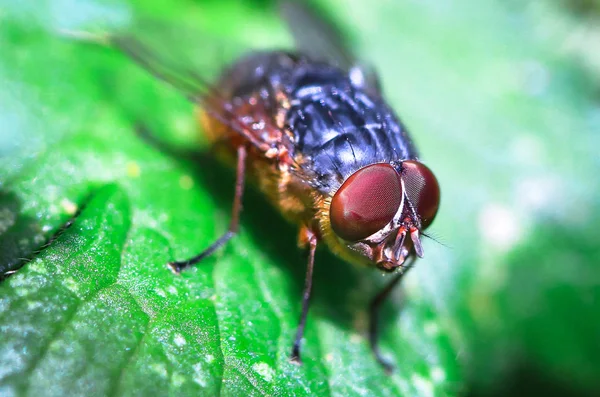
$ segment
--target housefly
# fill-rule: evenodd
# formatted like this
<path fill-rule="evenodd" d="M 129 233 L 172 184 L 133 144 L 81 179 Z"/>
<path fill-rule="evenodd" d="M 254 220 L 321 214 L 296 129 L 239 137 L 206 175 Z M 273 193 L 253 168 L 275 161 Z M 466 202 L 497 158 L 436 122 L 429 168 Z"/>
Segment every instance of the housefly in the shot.
<path fill-rule="evenodd" d="M 300 318 L 290 358 L 300 364 L 300 346 L 310 302 L 316 246 L 324 245 L 347 262 L 375 267 L 394 274 L 390 282 L 373 300 L 370 307 L 370 344 L 377 360 L 389 370 L 378 349 L 377 338 L 377 318 L 381 304 L 417 258 L 424 256 L 420 237 L 436 216 L 440 199 L 439 185 L 432 171 L 421 161 L 405 127 L 384 99 L 375 74 L 360 67 L 335 30 L 311 10 L 291 1 L 278 4 L 297 42 L 295 51 L 273 50 L 251 52 L 226 67 L 216 81 L 207 81 L 188 69 L 174 67 L 163 61 L 161 54 L 152 51 L 132 34 L 118 34 L 108 37 L 109 44 L 121 50 L 155 76 L 165 81 L 183 93 L 198 106 L 202 130 L 218 151 L 234 161 L 237 171 L 231 221 L 228 230 L 203 252 L 187 260 L 170 262 L 169 266 L 176 274 L 198 263 L 228 242 L 238 231 L 245 182 L 248 175 L 257 182 L 258 187 L 284 217 L 298 226 L 301 245 L 308 248 L 308 259 Z"/>

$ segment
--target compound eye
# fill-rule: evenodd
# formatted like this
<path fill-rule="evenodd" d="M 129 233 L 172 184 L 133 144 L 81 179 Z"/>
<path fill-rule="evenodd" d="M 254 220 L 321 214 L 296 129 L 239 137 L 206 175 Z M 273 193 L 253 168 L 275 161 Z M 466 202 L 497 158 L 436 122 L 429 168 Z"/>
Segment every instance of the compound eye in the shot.
<path fill-rule="evenodd" d="M 402 190 L 400 176 L 390 164 L 374 164 L 358 170 L 345 181 L 333 197 L 330 209 L 330 218 L 333 231 L 341 238 L 347 241 L 356 241 L 364 239 L 385 227 L 393 218 L 402 203 Z"/>
<path fill-rule="evenodd" d="M 416 210 L 421 222 L 421 230 L 429 226 L 435 217 L 439 207 L 440 199 L 440 188 L 437 179 L 429 168 L 423 164 L 415 160 L 402 161 L 402 178 L 407 197 L 409 201 Z"/>

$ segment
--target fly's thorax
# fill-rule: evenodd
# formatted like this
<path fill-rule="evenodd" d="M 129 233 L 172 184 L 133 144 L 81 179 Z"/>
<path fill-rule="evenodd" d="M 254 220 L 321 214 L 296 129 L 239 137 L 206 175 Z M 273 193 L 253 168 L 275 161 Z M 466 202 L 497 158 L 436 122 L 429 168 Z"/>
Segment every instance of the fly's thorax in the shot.
<path fill-rule="evenodd" d="M 346 73 L 331 66 L 316 64 L 309 64 L 297 69 L 290 79 L 289 88 L 290 107 L 287 116 L 287 122 L 294 135 L 295 149 L 311 160 L 310 164 L 311 170 L 318 179 L 323 191 L 332 190 L 343 180 L 359 169 L 374 163 L 389 162 L 398 159 L 416 158 L 417 154 L 406 130 L 398 118 L 381 96 L 355 83 Z"/>

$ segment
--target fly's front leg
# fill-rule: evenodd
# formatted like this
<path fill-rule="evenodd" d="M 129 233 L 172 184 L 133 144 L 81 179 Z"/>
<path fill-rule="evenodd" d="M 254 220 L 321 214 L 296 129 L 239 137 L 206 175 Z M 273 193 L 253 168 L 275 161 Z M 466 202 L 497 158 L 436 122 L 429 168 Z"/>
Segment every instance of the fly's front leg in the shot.
<path fill-rule="evenodd" d="M 300 240 L 301 244 L 309 246 L 309 254 L 306 273 L 305 282 L 302 298 L 302 309 L 300 319 L 297 328 L 290 359 L 293 363 L 301 364 L 300 351 L 300 346 L 304 331 L 307 316 L 310 304 L 312 287 L 314 260 L 318 239 L 316 234 L 311 230 L 305 227 L 303 227 L 300 232 Z"/>
<path fill-rule="evenodd" d="M 193 257 L 183 261 L 175 261 L 167 264 L 175 274 L 179 274 L 181 271 L 198 263 L 228 242 L 238 231 L 239 227 L 239 219 L 242 208 L 242 201 L 244 188 L 246 165 L 247 150 L 245 146 L 239 146 L 237 150 L 237 162 L 236 175 L 235 194 L 234 198 L 230 225 L 227 231 L 209 247 L 199 254 Z"/>
<path fill-rule="evenodd" d="M 372 351 L 376 359 L 384 368 L 386 372 L 391 373 L 394 367 L 384 358 L 379 349 L 378 338 L 379 340 L 379 313 L 382 306 L 386 299 L 397 285 L 399 284 L 405 274 L 413 265 L 415 258 L 413 255 L 408 264 L 402 268 L 400 273 L 396 274 L 392 280 L 372 299 L 369 308 L 369 315 L 370 319 L 369 326 L 369 340 Z"/>

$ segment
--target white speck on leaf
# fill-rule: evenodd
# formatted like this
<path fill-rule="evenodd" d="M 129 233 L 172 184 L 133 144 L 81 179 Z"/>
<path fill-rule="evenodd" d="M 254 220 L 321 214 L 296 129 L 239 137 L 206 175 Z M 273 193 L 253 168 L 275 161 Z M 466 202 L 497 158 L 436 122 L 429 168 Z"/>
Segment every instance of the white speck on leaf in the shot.
<path fill-rule="evenodd" d="M 48 270 L 46 266 L 45 267 L 43 261 L 38 260 L 34 260 L 28 264 L 28 267 L 29 271 L 42 275 L 44 275 L 48 274 Z"/>
<path fill-rule="evenodd" d="M 203 367 L 201 363 L 198 363 L 193 365 L 194 373 L 194 378 L 193 378 L 196 383 L 203 387 L 205 387 L 207 383 L 206 384 L 205 374 L 203 370 Z"/>
<path fill-rule="evenodd" d="M 73 215 L 77 212 L 78 208 L 78 206 L 73 202 L 66 198 L 63 198 L 60 203 L 60 205 L 63 210 L 66 214 Z"/>
<path fill-rule="evenodd" d="M 172 285 L 167 288 L 167 289 L 170 294 L 174 295 L 178 295 L 178 291 L 176 287 Z"/>
<path fill-rule="evenodd" d="M 34 310 L 39 308 L 43 306 L 43 305 L 41 302 L 37 301 L 27 301 L 27 306 L 28 310 Z"/>
<path fill-rule="evenodd" d="M 182 347 L 183 346 L 187 343 L 185 338 L 180 334 L 176 334 L 174 338 L 174 342 L 178 347 Z"/>
<path fill-rule="evenodd" d="M 178 388 L 182 386 L 185 383 L 186 379 L 182 374 L 175 372 L 171 377 L 171 382 L 173 386 Z"/>
<path fill-rule="evenodd" d="M 79 292 L 79 285 L 76 280 L 71 277 L 68 277 L 64 279 L 63 284 L 68 290 L 76 294 Z"/>
<path fill-rule="evenodd" d="M 168 374 L 167 371 L 165 364 L 161 363 L 154 363 L 150 365 L 151 370 L 162 377 L 166 378 Z"/>
<path fill-rule="evenodd" d="M 411 377 L 411 381 L 418 392 L 418 395 L 422 397 L 430 397 L 434 396 L 434 389 L 433 385 L 431 381 L 417 374 L 413 374 Z"/>
<path fill-rule="evenodd" d="M 266 363 L 262 362 L 258 363 L 253 364 L 252 369 L 260 375 L 265 381 L 270 382 L 273 380 L 275 373 L 274 369 Z"/>
<path fill-rule="evenodd" d="M 442 368 L 438 366 L 435 366 L 431 368 L 430 373 L 432 380 L 436 383 L 440 383 L 446 380 L 446 374 L 445 372 Z"/>
<path fill-rule="evenodd" d="M 13 290 L 18 297 L 22 297 L 26 296 L 30 293 L 30 289 L 23 287 L 15 285 L 13 285 Z"/>

